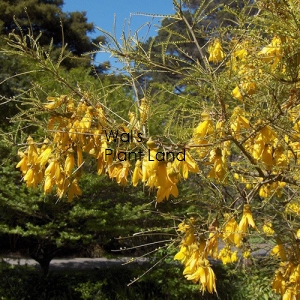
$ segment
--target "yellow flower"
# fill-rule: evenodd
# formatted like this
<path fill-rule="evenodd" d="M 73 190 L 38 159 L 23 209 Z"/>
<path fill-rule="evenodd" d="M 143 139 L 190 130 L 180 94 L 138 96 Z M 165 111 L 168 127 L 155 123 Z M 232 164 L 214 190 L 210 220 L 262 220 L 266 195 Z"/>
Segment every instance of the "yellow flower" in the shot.
<path fill-rule="evenodd" d="M 223 231 L 223 240 L 227 243 L 234 243 L 234 238 L 237 232 L 238 228 L 238 224 L 233 216 L 232 217 L 228 214 L 225 214 L 225 218 L 227 219 Z"/>
<path fill-rule="evenodd" d="M 191 155 L 189 151 L 185 150 L 185 159 L 183 159 L 183 155 L 181 152 L 178 156 L 178 159 L 175 160 L 172 165 L 173 165 L 174 169 L 177 169 L 182 171 L 183 178 L 187 180 L 189 171 L 193 173 L 197 173 L 199 172 L 199 168 L 197 164 Z"/>
<path fill-rule="evenodd" d="M 39 156 L 37 160 L 37 163 L 40 164 L 41 167 L 44 167 L 46 164 L 47 163 L 52 151 L 51 147 L 48 146 Z"/>
<path fill-rule="evenodd" d="M 72 182 L 68 192 L 68 202 L 71 202 L 73 200 L 74 196 L 79 196 L 83 193 L 82 192 L 78 184 L 77 178 L 76 180 L 75 178 Z"/>
<path fill-rule="evenodd" d="M 208 61 L 210 61 L 214 63 L 216 63 L 220 62 L 225 58 L 225 54 L 222 48 L 220 41 L 217 39 L 216 39 L 213 44 L 208 47 L 209 58 Z"/>
<path fill-rule="evenodd" d="M 255 82 L 242 82 L 239 88 L 239 86 L 236 86 L 232 92 L 232 96 L 237 99 L 241 101 L 243 100 L 243 96 L 241 92 L 242 89 L 242 91 L 244 95 L 250 95 L 248 96 L 255 94 L 257 90 L 257 86 Z M 241 87 L 241 90 L 240 89 Z"/>
<path fill-rule="evenodd" d="M 30 168 L 26 173 L 23 179 L 24 179 L 24 180 L 27 184 L 28 188 L 29 187 L 34 184 L 34 172 L 32 168 Z"/>
<path fill-rule="evenodd" d="M 250 124 L 249 120 L 245 117 L 242 115 L 246 113 L 238 106 L 239 107 L 234 108 L 234 110 L 232 116 L 230 120 L 230 127 L 233 135 L 239 138 L 241 130 L 249 129 L 250 128 Z"/>
<path fill-rule="evenodd" d="M 232 92 L 232 96 L 237 99 L 241 101 L 243 100 L 243 97 L 238 86 L 236 86 Z"/>
<path fill-rule="evenodd" d="M 223 264 L 232 263 L 236 262 L 238 259 L 237 255 L 237 251 L 232 252 L 230 247 L 229 246 L 225 246 L 220 252 L 218 256 L 219 259 L 221 259 Z"/>
<path fill-rule="evenodd" d="M 60 96 L 59 98 L 57 97 L 47 97 L 47 101 L 51 102 L 47 104 L 44 104 L 44 107 L 49 110 L 53 110 L 61 106 L 64 101 L 65 101 L 66 97 L 67 96 Z"/>
<path fill-rule="evenodd" d="M 250 226 L 255 229 L 257 230 L 257 228 L 253 219 L 253 217 L 251 211 L 251 207 L 249 204 L 245 204 L 243 210 L 243 215 L 241 220 L 239 224 L 239 230 L 244 233 L 246 232 L 248 226 Z"/>
<path fill-rule="evenodd" d="M 237 247 L 240 247 L 241 245 L 241 241 L 244 234 L 246 233 L 249 226 L 257 230 L 257 228 L 253 219 L 253 217 L 251 211 L 251 207 L 249 204 L 245 204 L 243 210 L 243 215 L 238 227 L 238 231 L 236 235 L 235 236 L 235 241 L 234 241 Z"/>
<path fill-rule="evenodd" d="M 47 194 L 45 193 L 50 193 L 52 191 L 54 183 L 53 184 L 53 180 L 50 176 L 46 176 L 44 186 L 44 193 Z"/>
<path fill-rule="evenodd" d="M 142 179 L 142 171 L 141 166 L 142 164 L 140 160 L 137 160 L 136 162 L 134 171 L 132 177 L 132 184 L 133 186 L 137 186 L 138 182 Z"/>
<path fill-rule="evenodd" d="M 271 42 L 270 44 L 269 44 L 261 50 L 258 54 L 259 55 L 261 55 L 264 61 L 269 62 L 274 58 L 276 57 L 278 58 L 282 56 L 281 45 L 281 39 L 278 37 L 274 37 Z"/>
<path fill-rule="evenodd" d="M 80 126 L 81 132 L 85 132 L 86 130 L 90 129 L 92 123 L 93 117 L 93 107 L 91 106 L 89 106 L 84 116 L 80 122 Z"/>
<path fill-rule="evenodd" d="M 247 259 L 250 258 L 251 254 L 252 253 L 248 250 L 247 250 L 243 252 L 242 256 Z"/>
<path fill-rule="evenodd" d="M 28 169 L 28 160 L 27 155 L 22 152 L 19 152 L 18 154 L 21 158 L 21 159 L 17 165 L 16 164 L 16 168 L 20 168 L 20 169 L 24 176 L 27 173 Z"/>
<path fill-rule="evenodd" d="M 202 260 L 198 259 L 197 258 L 194 269 L 189 266 L 186 267 L 183 273 L 185 276 L 187 280 L 191 280 L 194 282 L 199 282 L 200 287 L 202 291 L 207 291 L 210 293 L 216 292 L 216 287 L 215 282 L 216 278 L 214 273 L 211 267 L 210 266 L 209 261 L 206 259 Z"/>
<path fill-rule="evenodd" d="M 271 252 L 271 255 L 280 257 L 282 261 L 286 261 L 287 257 L 286 258 L 286 253 L 284 247 L 282 243 L 278 243 L 275 247 L 274 246 Z"/>
<path fill-rule="evenodd" d="M 185 264 L 189 256 L 189 251 L 187 246 L 182 245 L 180 248 L 180 251 L 174 256 L 174 260 L 180 260 L 181 262 L 181 263 Z"/>
<path fill-rule="evenodd" d="M 262 162 L 266 165 L 266 169 L 270 169 L 274 164 L 273 153 L 273 147 L 271 145 L 267 144 L 265 144 L 263 150 L 261 154 L 261 158 Z"/>
<path fill-rule="evenodd" d="M 223 155 L 222 150 L 219 148 L 216 149 L 211 151 L 210 154 L 210 162 L 213 163 L 213 167 L 210 171 L 207 177 L 209 178 L 213 178 L 220 181 L 224 179 L 225 176 L 227 171 L 227 167 L 225 157 L 225 155 Z"/>
<path fill-rule="evenodd" d="M 211 135 L 214 131 L 213 123 L 211 119 L 212 118 L 209 118 L 199 123 L 197 127 L 195 129 L 193 135 L 194 138 L 203 138 L 207 135 Z"/>
<path fill-rule="evenodd" d="M 272 227 L 272 223 L 270 222 L 266 222 L 263 226 L 263 232 L 268 236 L 272 236 L 274 235 L 274 231 Z"/>
<path fill-rule="evenodd" d="M 69 151 L 71 152 L 68 152 L 65 162 L 64 170 L 67 176 L 71 176 L 73 168 L 74 168 L 75 160 L 74 161 L 74 156 L 73 152 Z"/>

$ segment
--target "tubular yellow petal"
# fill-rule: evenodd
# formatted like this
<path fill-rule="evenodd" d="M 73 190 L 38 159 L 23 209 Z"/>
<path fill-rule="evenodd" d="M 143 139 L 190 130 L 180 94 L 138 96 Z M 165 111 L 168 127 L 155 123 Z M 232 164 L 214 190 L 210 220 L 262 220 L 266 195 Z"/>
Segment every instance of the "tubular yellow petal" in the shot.
<path fill-rule="evenodd" d="M 74 158 L 74 154 L 72 153 L 68 153 L 65 161 L 64 170 L 67 176 L 70 176 L 72 173 L 72 171 L 74 167 L 75 162 Z"/>
<path fill-rule="evenodd" d="M 49 158 L 51 154 L 52 150 L 50 147 L 47 147 L 40 155 L 37 160 L 37 163 L 40 164 L 41 167 L 44 167 L 48 161 Z"/>

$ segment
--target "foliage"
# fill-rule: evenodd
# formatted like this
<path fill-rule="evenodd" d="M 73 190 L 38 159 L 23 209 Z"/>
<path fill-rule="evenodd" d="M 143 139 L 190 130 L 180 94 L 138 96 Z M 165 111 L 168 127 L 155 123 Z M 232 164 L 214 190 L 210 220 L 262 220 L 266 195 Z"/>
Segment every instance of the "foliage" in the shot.
<path fill-rule="evenodd" d="M 48 138 L 41 142 L 38 136 L 29 136 L 19 152 L 20 160 L 18 166 L 28 187 L 42 186 L 45 194 L 55 192 L 60 201 L 66 198 L 70 202 L 82 195 L 80 182 L 88 156 L 93 161 L 99 175 L 104 173 L 125 187 L 130 183 L 134 186 L 143 185 L 156 192 L 156 203 L 175 198 L 185 201 L 178 188 L 185 179 L 190 184 L 191 173 L 197 173 L 196 187 L 203 189 L 201 195 L 194 194 L 195 209 L 182 218 L 174 217 L 177 238 L 169 242 L 169 248 L 175 245 L 180 248 L 173 259 L 181 261 L 185 268 L 183 273 L 188 280 L 199 284 L 200 290 L 212 293 L 217 291 L 215 273 L 210 259 L 220 260 L 224 264 L 231 264 L 239 261 L 239 254 L 248 260 L 255 246 L 254 237 L 261 240 L 261 244 L 271 247 L 270 262 L 278 260 L 278 267 L 273 278 L 272 289 L 286 299 L 299 298 L 300 271 L 299 256 L 299 145 L 299 68 L 300 64 L 299 13 L 299 0 L 273 1 L 263 0 L 259 1 L 243 1 L 242 9 L 226 6 L 221 7 L 236 24 L 232 26 L 207 27 L 205 31 L 201 30 L 201 23 L 214 17 L 213 1 L 202 2 L 197 9 L 190 10 L 190 16 L 185 13 L 180 1 L 173 1 L 177 13 L 169 18 L 180 22 L 185 35 L 173 31 L 157 44 L 162 52 L 159 60 L 155 59 L 153 50 L 155 39 L 146 49 L 138 40 L 136 35 L 123 36 L 122 45 L 112 34 L 106 33 L 107 42 L 106 49 L 124 63 L 124 84 L 117 89 L 131 87 L 134 94 L 129 93 L 122 99 L 126 103 L 118 114 L 112 104 L 105 101 L 110 89 L 103 89 L 100 94 L 72 86 L 61 76 L 58 65 L 54 65 L 37 42 L 38 38 L 29 32 L 24 40 L 23 32 L 10 34 L 8 43 L 14 53 L 24 56 L 51 74 L 70 91 L 66 94 L 44 97 L 30 95 L 29 108 L 14 118 L 22 123 L 34 124 Z M 138 79 L 149 72 L 176 74 L 185 93 L 178 92 L 178 82 L 169 81 L 167 85 L 154 83 L 155 93 L 150 93 L 139 84 Z M 185 50 L 184 43 L 192 43 L 197 55 L 192 55 Z M 161 122 L 150 127 L 151 120 Z M 173 48 L 182 55 L 174 55 Z M 20 101 L 24 101 L 24 96 L 20 94 Z M 168 26 L 161 29 L 168 32 Z M 169 106 L 166 99 L 171 99 Z"/>

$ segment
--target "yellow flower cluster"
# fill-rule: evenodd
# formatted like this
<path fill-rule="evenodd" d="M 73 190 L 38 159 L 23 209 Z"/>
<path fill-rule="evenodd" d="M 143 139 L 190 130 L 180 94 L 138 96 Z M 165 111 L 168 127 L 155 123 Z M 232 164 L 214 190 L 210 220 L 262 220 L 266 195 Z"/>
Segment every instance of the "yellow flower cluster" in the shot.
<path fill-rule="evenodd" d="M 203 292 L 207 291 L 210 293 L 216 292 L 216 287 L 215 283 L 216 277 L 207 258 L 207 253 L 205 256 L 206 243 L 204 239 L 196 240 L 194 230 L 193 224 L 194 220 L 192 219 L 187 223 L 183 222 L 178 225 L 178 230 L 184 233 L 183 239 L 181 243 L 180 251 L 175 255 L 174 260 L 180 260 L 185 266 L 183 273 L 188 281 L 190 280 L 196 283 L 199 282 L 200 288 Z M 210 243 L 211 245 L 207 247 L 211 250 L 215 247 L 214 243 Z M 216 240 L 216 239 L 212 237 L 212 240 Z"/>
<path fill-rule="evenodd" d="M 290 249 L 285 247 L 279 240 L 279 243 L 272 249 L 271 255 L 279 257 L 281 261 L 273 279 L 272 286 L 276 293 L 281 294 L 283 299 L 288 300 L 299 299 L 300 281 L 300 268 L 299 257 L 295 258 L 294 256 L 296 253 Z M 295 247 L 299 247 L 296 244 Z"/>
<path fill-rule="evenodd" d="M 55 186 L 58 197 L 62 199 L 67 193 L 70 202 L 76 196 L 82 195 L 78 182 L 81 175 L 84 162 L 84 154 L 92 157 L 97 161 L 97 174 L 106 174 L 120 184 L 125 186 L 131 173 L 132 161 L 126 158 L 126 152 L 136 148 L 136 143 L 117 141 L 111 135 L 112 130 L 103 108 L 99 103 L 96 107 L 88 105 L 86 101 L 80 101 L 76 107 L 74 98 L 66 96 L 48 98 L 49 103 L 43 106 L 49 113 L 54 112 L 48 122 L 49 137 L 40 149 L 30 136 L 27 140 L 28 149 L 23 152 L 19 150 L 20 161 L 17 166 L 23 174 L 23 178 L 29 187 L 35 187 L 39 184 L 43 184 L 44 193 L 50 193 Z M 177 158 L 170 161 L 166 159 L 162 160 L 158 158 L 158 150 L 154 142 L 150 139 L 147 143 L 147 152 L 142 159 L 136 159 L 131 183 L 135 186 L 142 181 L 148 188 L 157 188 L 157 201 L 159 202 L 172 196 L 177 197 L 178 193 L 177 184 L 181 178 L 187 179 L 190 172 L 197 173 L 200 169 L 187 149 L 177 154 Z M 142 99 L 140 107 L 140 120 L 134 125 L 146 123 L 148 111 L 148 105 L 145 99 Z M 121 134 L 134 135 L 134 129 L 130 131 L 123 123 L 113 128 Z M 115 157 L 106 154 L 107 148 L 110 155 L 114 146 L 117 154 Z M 120 151 L 121 146 L 127 147 L 126 151 Z"/>
<path fill-rule="evenodd" d="M 226 160 L 231 151 L 229 149 L 230 145 L 230 141 L 221 142 L 219 147 L 211 147 L 211 144 L 217 139 L 222 138 L 223 134 L 223 122 L 219 121 L 215 126 L 211 118 L 206 112 L 201 115 L 203 119 L 194 130 L 193 136 L 190 142 L 191 146 L 196 148 L 196 152 L 200 159 L 204 159 L 208 158 L 208 161 L 204 164 L 213 165 L 208 174 L 208 178 L 212 178 L 220 181 L 224 180 L 225 176 L 227 172 L 227 165 Z"/>
<path fill-rule="evenodd" d="M 257 229 L 252 216 L 250 204 L 245 204 L 242 217 L 238 224 L 234 217 L 228 214 L 224 214 L 224 224 L 221 228 L 217 220 L 214 221 L 210 227 L 208 236 L 206 238 L 205 233 L 198 234 L 198 239 L 196 239 L 195 224 L 195 220 L 192 218 L 178 225 L 178 230 L 183 234 L 179 251 L 174 257 L 175 260 L 179 260 L 185 267 L 183 273 L 187 279 L 200 284 L 203 291 L 207 291 L 211 293 L 215 290 L 215 276 L 209 262 L 209 258 L 221 260 L 223 264 L 233 263 L 238 260 L 238 251 L 232 251 L 231 246 L 240 247 L 242 246 L 242 239 L 245 235 L 249 227 Z M 224 245 L 223 249 L 219 249 L 219 240 L 223 241 Z M 249 257 L 251 255 L 245 251 L 245 256 Z"/>
<path fill-rule="evenodd" d="M 72 201 L 74 196 L 81 195 L 81 191 L 78 185 L 78 181 L 76 175 L 72 177 L 72 173 L 74 166 L 74 155 L 71 149 L 69 149 L 63 158 L 56 155 L 55 155 L 48 139 L 45 140 L 41 148 L 37 147 L 32 137 L 28 137 L 27 141 L 28 147 L 24 152 L 19 151 L 20 161 L 16 167 L 20 169 L 24 175 L 23 179 L 26 183 L 28 187 L 35 187 L 39 184 L 43 183 L 43 188 L 45 193 L 50 193 L 55 185 L 57 186 L 57 194 L 59 198 L 62 198 L 68 189 L 68 201 Z M 64 158 L 64 163 L 59 163 Z"/>

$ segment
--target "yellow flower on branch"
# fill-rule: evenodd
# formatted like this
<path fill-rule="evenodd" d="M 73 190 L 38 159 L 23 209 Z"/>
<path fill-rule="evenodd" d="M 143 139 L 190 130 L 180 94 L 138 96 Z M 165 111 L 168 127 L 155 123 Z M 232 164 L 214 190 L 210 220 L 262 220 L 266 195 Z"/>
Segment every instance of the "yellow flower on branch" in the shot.
<path fill-rule="evenodd" d="M 82 192 L 78 184 L 78 180 L 76 179 L 74 179 L 71 184 L 68 192 L 68 202 L 71 202 L 75 196 L 79 196 L 82 195 Z"/>
<path fill-rule="evenodd" d="M 20 168 L 21 171 L 24 176 L 27 173 L 28 169 L 28 159 L 27 155 L 23 152 L 22 151 L 18 151 L 18 155 L 22 158 L 21 159 L 16 166 L 16 168 Z"/>
<path fill-rule="evenodd" d="M 244 99 L 243 95 L 251 96 L 252 95 L 256 93 L 257 89 L 257 84 L 254 82 L 242 82 L 240 86 L 236 86 L 232 92 L 232 96 L 237 99 L 241 101 Z"/>
<path fill-rule="evenodd" d="M 39 156 L 37 160 L 37 163 L 43 168 L 46 164 L 48 161 L 50 157 L 52 152 L 52 149 L 49 145 Z"/>
<path fill-rule="evenodd" d="M 174 160 L 173 164 L 174 168 L 180 170 L 182 173 L 183 178 L 186 179 L 188 178 L 188 172 L 197 173 L 199 172 L 199 168 L 197 164 L 193 158 L 188 150 L 185 150 L 185 159 L 182 153 L 179 153 L 178 158 L 179 159 Z"/>
<path fill-rule="evenodd" d="M 272 256 L 276 256 L 280 258 L 282 262 L 287 260 L 286 252 L 283 244 L 279 241 L 278 240 L 278 244 L 272 248 L 271 254 Z"/>
<path fill-rule="evenodd" d="M 216 39 L 213 43 L 213 44 L 208 47 L 208 51 L 209 55 L 208 61 L 215 63 L 215 64 L 222 61 L 225 57 L 225 53 L 224 52 L 221 44 L 219 39 Z"/>
<path fill-rule="evenodd" d="M 241 246 L 241 242 L 243 237 L 247 231 L 248 227 L 251 227 L 257 230 L 258 230 L 253 219 L 252 213 L 251 211 L 251 207 L 249 204 L 245 204 L 243 209 L 243 213 L 242 218 L 240 222 L 238 227 L 238 231 L 236 235 L 235 234 L 235 239 L 234 241 L 237 247 L 239 247 Z"/>
<path fill-rule="evenodd" d="M 216 149 L 211 151 L 210 154 L 210 162 L 213 163 L 213 168 L 212 168 L 207 176 L 209 178 L 213 178 L 219 181 L 223 180 L 225 176 L 227 171 L 227 167 L 225 157 L 225 155 L 223 155 L 222 150 L 219 148 Z"/>
<path fill-rule="evenodd" d="M 222 236 L 223 240 L 227 243 L 232 243 L 233 245 L 235 238 L 236 233 L 237 235 L 238 228 L 238 224 L 235 219 L 234 216 L 230 216 L 229 214 L 225 214 L 224 216 L 226 220 L 225 221 L 225 225 L 222 231 Z"/>
<path fill-rule="evenodd" d="M 75 163 L 74 154 L 72 149 L 70 149 L 67 154 L 66 160 L 65 161 L 64 170 L 67 176 L 71 176 Z"/>
<path fill-rule="evenodd" d="M 220 252 L 218 256 L 218 259 L 221 259 L 223 264 L 233 263 L 237 261 L 238 259 L 237 255 L 237 251 L 232 252 L 230 246 L 225 246 Z"/>
<path fill-rule="evenodd" d="M 264 48 L 257 54 L 261 56 L 264 61 L 269 62 L 273 60 L 274 58 L 278 60 L 282 57 L 282 43 L 280 38 L 278 37 L 274 37 L 271 42 L 271 43 L 264 47 Z"/>
<path fill-rule="evenodd" d="M 195 263 L 195 268 L 191 269 L 188 265 L 185 269 L 183 274 L 184 274 L 187 280 L 190 280 L 194 282 L 199 282 L 200 287 L 203 292 L 207 291 L 210 293 L 216 292 L 216 283 L 215 285 L 216 278 L 208 260 L 206 259 L 198 259 L 196 265 Z"/>
<path fill-rule="evenodd" d="M 135 164 L 135 166 L 132 177 L 132 184 L 133 186 L 137 186 L 138 182 L 142 179 L 142 171 L 141 167 L 142 163 L 140 160 L 137 160 Z"/>
<path fill-rule="evenodd" d="M 272 226 L 272 223 L 270 222 L 266 222 L 263 226 L 263 232 L 268 236 L 273 236 L 274 234 L 274 230 Z"/>

